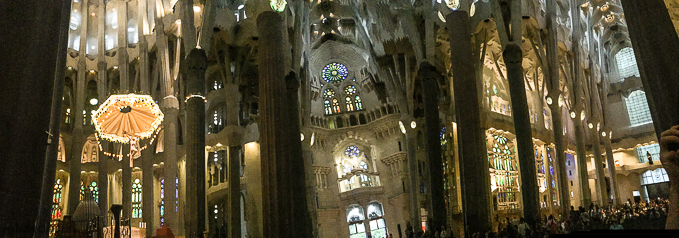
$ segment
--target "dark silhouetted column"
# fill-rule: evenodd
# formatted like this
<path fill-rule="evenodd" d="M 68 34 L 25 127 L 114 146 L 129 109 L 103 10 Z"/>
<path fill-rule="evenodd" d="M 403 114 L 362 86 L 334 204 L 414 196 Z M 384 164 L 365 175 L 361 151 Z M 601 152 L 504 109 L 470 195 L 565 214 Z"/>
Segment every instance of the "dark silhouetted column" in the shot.
<path fill-rule="evenodd" d="M 463 194 L 463 210 L 465 226 L 465 234 L 473 234 L 477 232 L 484 233 L 491 229 L 490 210 L 489 202 L 490 198 L 488 160 L 486 155 L 485 138 L 485 133 L 480 123 L 480 107 L 474 63 L 477 59 L 473 57 L 470 25 L 468 13 L 463 11 L 455 11 L 445 16 L 450 37 L 453 78 L 454 99 L 457 111 L 456 118 L 458 125 L 458 135 L 464 135 L 465 140 L 459 140 L 458 147 L 460 153 L 461 173 L 461 182 Z"/>

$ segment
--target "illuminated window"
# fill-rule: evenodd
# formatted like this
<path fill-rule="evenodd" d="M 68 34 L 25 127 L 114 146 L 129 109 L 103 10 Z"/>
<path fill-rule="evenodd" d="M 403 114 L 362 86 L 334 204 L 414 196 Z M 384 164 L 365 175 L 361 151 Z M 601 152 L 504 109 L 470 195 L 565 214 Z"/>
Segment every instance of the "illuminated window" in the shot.
<path fill-rule="evenodd" d="M 332 100 L 332 107 L 334 111 L 334 113 L 340 113 L 341 111 L 339 103 L 337 99 L 335 98 L 333 99 Z"/>
<path fill-rule="evenodd" d="M 650 153 L 653 161 L 659 161 L 660 159 L 660 149 L 659 144 L 655 143 L 657 144 L 645 145 L 647 146 L 641 146 L 637 147 L 637 151 L 640 164 L 641 163 L 647 163 L 648 161 L 648 153 Z"/>
<path fill-rule="evenodd" d="M 90 185 L 89 188 L 89 189 L 96 203 L 98 203 L 98 188 L 97 183 L 93 181 Z"/>
<path fill-rule="evenodd" d="M 335 93 L 333 89 L 326 89 L 324 92 L 324 99 L 325 97 L 324 103 L 325 113 L 326 115 L 330 115 L 334 113 L 334 111 L 331 104 L 331 100 L 332 100 L 336 101 L 335 97 Z"/>
<path fill-rule="evenodd" d="M 142 193 L 142 186 L 139 179 L 135 179 L 132 185 L 132 218 L 142 218 L 142 209 L 141 205 Z"/>
<path fill-rule="evenodd" d="M 83 181 L 81 181 L 80 194 L 80 201 L 82 201 L 84 197 L 85 193 L 85 186 Z"/>
<path fill-rule="evenodd" d="M 645 172 L 641 175 L 641 185 L 646 185 L 660 183 L 669 182 L 669 178 L 664 168 L 659 168 L 655 170 L 649 170 Z"/>
<path fill-rule="evenodd" d="M 164 223 L 164 210 L 165 206 L 164 201 L 164 192 L 165 188 L 164 183 L 164 179 L 161 179 L 160 184 L 160 202 L 159 209 L 160 225 L 162 226 Z"/>
<path fill-rule="evenodd" d="M 443 127 L 440 132 L 440 141 L 442 146 L 446 145 L 447 141 L 446 136 L 446 127 Z"/>
<path fill-rule="evenodd" d="M 359 110 L 357 109 L 359 108 L 355 107 L 353 99 L 354 99 L 354 94 L 360 101 L 360 97 L 356 96 L 357 92 L 356 87 L 352 85 L 348 85 L 350 86 L 345 87 L 346 99 L 345 101 L 348 113 L 349 112 L 354 111 L 355 109 Z"/>
<path fill-rule="evenodd" d="M 620 50 L 615 56 L 617 63 L 619 74 L 622 80 L 629 77 L 633 76 L 640 77 L 640 75 L 635 57 L 634 51 L 631 47 L 627 47 L 627 48 Z"/>
<path fill-rule="evenodd" d="M 50 224 L 50 236 L 54 236 L 55 234 L 58 223 L 57 220 L 61 218 L 62 214 L 60 204 L 62 196 L 62 190 L 63 186 L 60 179 L 57 179 L 54 186 L 54 190 L 52 202 L 51 217 L 52 220 Z"/>
<path fill-rule="evenodd" d="M 354 103 L 357 111 L 358 110 L 363 110 L 363 108 L 362 101 L 360 96 L 356 95 L 354 98 Z"/>
<path fill-rule="evenodd" d="M 352 145 L 346 148 L 345 153 L 348 157 L 358 157 L 360 153 L 360 149 L 359 151 L 358 147 Z"/>
<path fill-rule="evenodd" d="M 356 204 L 350 206 L 347 210 L 347 221 L 349 224 L 350 238 L 362 238 L 366 237 L 365 230 L 365 225 L 363 222 L 365 219 L 362 207 Z"/>
<path fill-rule="evenodd" d="M 626 104 L 631 126 L 636 126 L 646 124 L 652 122 L 650 111 L 647 101 L 647 99 L 644 92 L 640 90 L 637 90 L 629 94 L 629 95 L 625 100 Z"/>
<path fill-rule="evenodd" d="M 383 205 L 376 201 L 372 201 L 367 207 L 367 214 L 370 221 L 369 223 L 372 237 L 387 237 L 385 222 L 383 218 L 384 215 L 383 210 Z"/>
<path fill-rule="evenodd" d="M 347 77 L 348 73 L 348 72 L 347 68 L 343 65 L 338 63 L 331 63 L 329 64 L 323 68 L 322 72 L 322 76 L 325 81 L 329 83 L 334 83 L 341 82 Z"/>

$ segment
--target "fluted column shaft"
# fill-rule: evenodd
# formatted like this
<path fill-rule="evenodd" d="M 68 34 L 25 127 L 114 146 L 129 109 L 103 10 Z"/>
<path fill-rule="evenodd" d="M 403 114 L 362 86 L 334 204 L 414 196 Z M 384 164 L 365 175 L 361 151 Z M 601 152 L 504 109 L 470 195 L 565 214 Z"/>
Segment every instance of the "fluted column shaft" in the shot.
<path fill-rule="evenodd" d="M 141 151 L 141 157 L 140 157 L 142 165 L 142 206 L 143 216 L 142 214 L 143 221 L 146 225 L 146 237 L 152 237 L 155 230 L 155 209 L 154 194 L 155 190 L 154 181 L 154 168 L 153 163 L 154 147 L 151 143 L 145 150 Z"/>
<path fill-rule="evenodd" d="M 301 138 L 299 110 L 299 95 L 298 90 L 300 86 L 299 78 L 294 72 L 290 72 L 285 78 L 286 88 L 286 96 L 288 104 L 289 119 L 287 128 L 290 136 L 288 141 L 289 155 L 289 176 L 293 191 L 292 196 L 292 210 L 291 219 L 297 220 L 298 229 L 293 229 L 293 237 L 313 237 L 311 217 L 309 215 L 307 200 L 307 170 L 311 169 L 306 166 L 303 154 L 301 142 Z"/>
<path fill-rule="evenodd" d="M 415 131 L 411 130 L 408 125 L 406 128 L 405 140 L 408 171 L 408 177 L 410 186 L 409 193 L 409 203 L 410 215 L 409 220 L 414 230 L 417 231 L 421 230 L 420 219 L 419 189 L 420 183 L 419 185 L 420 180 L 418 166 L 418 161 L 416 155 L 417 148 L 415 139 L 416 139 Z M 404 124 L 409 124 L 413 119 L 410 115 L 402 114 L 401 121 Z"/>
<path fill-rule="evenodd" d="M 120 162 L 122 167 L 122 201 L 123 205 L 122 216 L 124 218 L 132 218 L 133 214 L 132 213 L 132 163 L 133 159 L 130 156 L 130 144 L 122 144 L 122 161 Z"/>
<path fill-rule="evenodd" d="M 491 229 L 490 209 L 489 168 L 485 143 L 485 132 L 481 126 L 478 90 L 474 65 L 475 58 L 473 57 L 470 25 L 468 13 L 461 11 L 454 11 L 446 16 L 446 20 L 450 39 L 451 49 L 456 49 L 451 51 L 453 77 L 455 108 L 460 110 L 456 115 L 458 134 L 458 138 L 466 138 L 458 142 L 458 150 L 460 154 L 460 168 L 463 197 L 463 209 L 465 228 L 465 234 L 483 233 Z"/>
<path fill-rule="evenodd" d="M 205 225 L 206 208 L 205 201 L 205 168 L 206 164 L 205 151 L 205 100 L 203 95 L 205 95 L 205 71 L 207 67 L 207 57 L 204 51 L 200 49 L 192 49 L 186 59 L 186 63 L 188 67 L 187 76 L 187 93 L 188 95 L 186 105 L 186 140 L 184 143 L 186 150 L 186 195 L 187 203 L 186 201 L 185 224 L 187 237 L 202 237 L 206 228 Z"/>
<path fill-rule="evenodd" d="M 228 164 L 227 168 L 228 184 L 228 199 L 226 212 L 228 210 L 228 223 L 227 225 L 229 237 L 241 237 L 241 215 L 240 211 L 241 189 L 241 180 L 240 176 L 241 162 L 241 150 L 242 152 L 241 142 L 244 130 L 239 124 L 240 101 L 242 97 L 236 84 L 229 83 L 225 86 L 227 109 L 227 125 L 225 129 L 228 133 Z"/>
<path fill-rule="evenodd" d="M 288 40 L 285 24 L 281 15 L 268 11 L 260 14 L 257 18 L 257 28 L 259 35 L 258 63 L 259 67 L 259 109 L 260 115 L 259 120 L 262 173 L 262 183 L 263 237 L 292 237 L 291 229 L 297 229 L 289 218 L 292 212 L 291 185 L 289 181 L 291 175 L 286 173 L 288 151 L 287 144 L 290 136 L 285 128 L 288 124 L 288 113 L 285 92 L 285 73 L 289 71 L 287 67 L 290 56 Z"/>
<path fill-rule="evenodd" d="M 617 182 L 616 164 L 613 155 L 611 141 L 609 137 L 603 137 L 605 147 L 607 167 L 609 175 L 609 181 L 611 189 L 610 193 L 613 195 L 613 203 L 612 205 L 616 206 L 621 204 L 621 201 L 619 193 L 619 188 Z"/>
<path fill-rule="evenodd" d="M 118 57 L 120 84 L 120 92 L 125 93 L 130 92 L 129 84 L 129 62 L 127 49 L 128 43 L 128 1 L 118 1 L 118 8 L 117 12 L 118 16 L 118 48 L 117 53 Z M 99 50 L 103 52 L 102 49 Z"/>
<path fill-rule="evenodd" d="M 576 147 L 578 178 L 580 184 L 581 206 L 586 207 L 592 203 L 591 192 L 589 185 L 589 179 L 587 167 L 586 150 L 585 152 L 584 136 L 583 127 L 578 115 L 574 120 L 575 125 Z"/>
<path fill-rule="evenodd" d="M 595 128 L 593 128 L 590 134 L 592 141 L 592 152 L 594 157 L 596 174 L 597 182 L 596 180 L 598 190 L 597 191 L 600 200 L 599 204 L 603 206 L 608 206 L 609 202 L 609 198 L 605 179 L 605 172 L 603 166 L 603 164 L 600 147 L 600 140 L 599 135 Z"/>
<path fill-rule="evenodd" d="M 105 49 L 106 49 L 105 44 L 105 22 L 106 5 L 104 0 L 98 0 L 99 6 L 98 38 L 100 39 L 98 42 L 98 48 L 102 54 L 98 54 L 97 61 L 98 59 L 97 68 L 97 87 L 98 99 L 99 104 L 104 103 L 108 95 L 107 74 L 107 67 Z M 103 214 L 107 214 L 108 208 L 108 162 L 111 158 L 100 151 L 98 158 L 98 187 L 99 191 L 98 204 Z M 110 143 L 102 140 L 100 143 L 103 151 L 111 151 Z"/>

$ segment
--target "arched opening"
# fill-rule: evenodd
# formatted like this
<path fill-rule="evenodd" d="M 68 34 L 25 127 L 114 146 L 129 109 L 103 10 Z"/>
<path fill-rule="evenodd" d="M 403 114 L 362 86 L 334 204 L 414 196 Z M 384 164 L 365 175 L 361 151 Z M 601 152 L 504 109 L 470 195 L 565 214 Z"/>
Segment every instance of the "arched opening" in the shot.
<path fill-rule="evenodd" d="M 349 119 L 350 125 L 350 126 L 354 126 L 358 125 L 358 123 L 357 119 L 355 115 L 350 115 Z"/>
<path fill-rule="evenodd" d="M 349 206 L 346 211 L 347 221 L 349 224 L 350 238 L 359 238 L 366 237 L 365 226 L 364 222 L 365 218 L 362 207 L 357 204 Z"/>
<path fill-rule="evenodd" d="M 360 114 L 359 115 L 359 123 L 362 124 L 367 124 L 366 118 L 364 114 L 362 113 Z"/>
<path fill-rule="evenodd" d="M 382 204 L 376 201 L 368 203 L 367 209 L 367 213 L 369 222 L 369 225 L 372 237 L 387 237 L 387 231 L 384 218 L 383 219 L 384 213 Z"/>

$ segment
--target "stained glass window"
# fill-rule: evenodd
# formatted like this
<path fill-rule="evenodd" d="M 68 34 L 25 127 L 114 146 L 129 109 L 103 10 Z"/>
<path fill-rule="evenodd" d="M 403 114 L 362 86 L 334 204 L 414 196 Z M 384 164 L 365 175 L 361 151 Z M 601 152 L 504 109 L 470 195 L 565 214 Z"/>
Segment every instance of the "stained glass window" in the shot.
<path fill-rule="evenodd" d="M 325 98 L 324 103 L 325 113 L 326 115 L 330 115 L 334 113 L 334 111 L 330 103 L 332 99 L 334 103 L 336 101 L 335 96 L 335 91 L 332 89 L 326 89 L 323 94 L 324 98 Z"/>
<path fill-rule="evenodd" d="M 132 185 L 132 210 L 133 208 L 132 214 L 132 218 L 141 218 L 142 216 L 142 209 L 141 205 L 142 193 L 142 186 L 139 179 L 135 179 Z"/>
<path fill-rule="evenodd" d="M 330 83 L 334 83 L 341 82 L 346 78 L 348 74 L 348 70 L 347 69 L 344 65 L 337 63 L 331 63 L 329 64 L 323 68 L 322 72 L 322 76 L 325 81 Z"/>
<path fill-rule="evenodd" d="M 341 111 L 341 109 L 338 101 L 335 97 L 333 100 L 332 98 L 332 107 L 334 111 L 334 113 L 340 113 Z"/>
<path fill-rule="evenodd" d="M 347 111 L 354 111 L 355 109 L 359 109 L 358 106 L 358 104 L 354 105 L 354 103 L 353 98 L 357 91 L 355 86 L 351 85 L 350 85 L 346 87 L 345 88 L 346 97 L 345 101 L 347 109 Z M 360 97 L 356 96 L 357 99 L 360 100 Z M 362 106 L 361 104 L 361 108 L 362 110 Z"/>
<path fill-rule="evenodd" d="M 85 192 L 85 186 L 83 181 L 81 181 L 80 194 L 80 200 L 81 202 L 84 198 Z"/>
<path fill-rule="evenodd" d="M 98 188 L 97 183 L 93 181 L 90 185 L 89 188 L 89 189 L 96 203 L 98 203 Z"/>
<path fill-rule="evenodd" d="M 354 101 L 354 105 L 355 103 L 356 110 L 363 110 L 362 100 L 361 100 L 360 96 L 356 95 Z"/>
<path fill-rule="evenodd" d="M 324 99 L 324 103 L 325 113 L 327 115 L 329 115 L 333 113 L 333 111 L 330 104 L 330 101 L 326 99 L 325 101 Z"/>
<path fill-rule="evenodd" d="M 335 93 L 333 89 L 326 89 L 324 92 L 324 97 L 330 99 L 328 98 L 333 98 L 335 95 Z"/>
<path fill-rule="evenodd" d="M 164 183 L 164 179 L 161 179 L 160 184 L 160 202 L 159 209 L 160 225 L 162 226 L 164 223 L 164 210 L 165 206 L 164 201 L 164 189 L 165 191 Z"/>
<path fill-rule="evenodd" d="M 360 153 L 360 151 L 358 147 L 352 145 L 352 146 L 347 147 L 345 151 L 345 154 L 350 157 L 358 157 Z"/>
<path fill-rule="evenodd" d="M 52 221 L 50 223 L 50 236 L 54 236 L 55 235 L 58 223 L 56 220 L 60 219 L 62 215 L 60 204 L 62 196 L 62 190 L 63 186 L 60 179 L 57 179 L 54 186 L 54 190 L 52 202 L 51 217 Z"/>
<path fill-rule="evenodd" d="M 442 147 L 444 145 L 446 145 L 447 141 L 445 134 L 446 136 L 446 127 L 443 127 L 440 132 L 440 138 Z"/>

